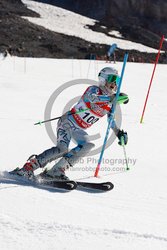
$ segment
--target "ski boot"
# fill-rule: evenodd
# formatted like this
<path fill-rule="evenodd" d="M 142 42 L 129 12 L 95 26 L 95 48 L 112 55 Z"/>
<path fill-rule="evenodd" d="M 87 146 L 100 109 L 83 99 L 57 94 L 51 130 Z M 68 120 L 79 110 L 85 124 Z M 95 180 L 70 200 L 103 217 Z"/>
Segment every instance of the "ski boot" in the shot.
<path fill-rule="evenodd" d="M 22 168 L 17 168 L 10 172 L 10 174 L 16 175 L 24 177 L 28 179 L 34 179 L 34 170 L 35 170 L 40 167 L 40 166 L 37 160 L 34 155 L 30 157 L 29 158 Z"/>
<path fill-rule="evenodd" d="M 65 175 L 65 170 L 66 170 L 71 166 L 65 158 L 62 158 L 59 162 L 54 165 L 50 170 L 46 170 L 39 175 L 40 179 L 45 180 L 49 180 L 47 181 L 51 180 L 60 181 L 66 181 L 70 179 Z"/>

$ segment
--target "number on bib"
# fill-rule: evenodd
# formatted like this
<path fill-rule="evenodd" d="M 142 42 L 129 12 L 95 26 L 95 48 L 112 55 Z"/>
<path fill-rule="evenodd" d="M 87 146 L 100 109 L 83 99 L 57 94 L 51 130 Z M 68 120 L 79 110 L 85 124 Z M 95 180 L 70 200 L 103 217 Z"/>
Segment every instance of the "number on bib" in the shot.
<path fill-rule="evenodd" d="M 86 114 L 81 118 L 83 119 L 88 123 L 93 124 L 99 120 L 99 118 L 97 118 L 88 112 L 83 113 Z"/>

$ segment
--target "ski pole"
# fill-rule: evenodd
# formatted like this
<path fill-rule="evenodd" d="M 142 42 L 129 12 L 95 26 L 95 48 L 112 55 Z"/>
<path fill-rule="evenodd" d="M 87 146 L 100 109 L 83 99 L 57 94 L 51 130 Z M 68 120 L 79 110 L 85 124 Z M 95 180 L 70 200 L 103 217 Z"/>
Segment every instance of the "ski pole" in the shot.
<path fill-rule="evenodd" d="M 35 125 L 40 125 L 44 123 L 59 119 L 60 118 L 64 115 L 50 119 L 42 121 L 40 121 L 34 124 Z M 68 115 L 78 114 L 89 110 L 95 110 L 96 108 L 92 109 L 91 108 L 88 108 L 74 112 L 70 112 L 66 115 Z M 106 104 L 108 103 L 106 102 L 100 105 L 99 104 L 97 108 L 107 105 Z M 94 104 L 96 104 L 95 102 Z"/>
<path fill-rule="evenodd" d="M 103 144 L 100 156 L 98 162 L 98 164 L 95 171 L 94 176 L 95 177 L 99 176 L 98 175 L 98 171 L 99 172 L 103 156 L 104 152 L 108 137 L 110 129 L 111 122 L 112 122 L 114 117 L 117 101 L 119 95 L 122 82 L 123 77 L 126 64 L 126 63 L 128 59 L 128 53 L 126 53 L 124 57 L 124 59 L 121 75 L 118 86 L 118 89 L 116 95 L 115 100 L 112 107 L 111 114 L 108 124 L 106 133 Z"/>
<path fill-rule="evenodd" d="M 121 140 L 121 145 L 123 148 L 124 156 L 126 164 L 126 170 L 129 170 L 130 169 L 128 165 L 127 155 L 126 152 L 124 140 L 124 138 L 122 135 Z"/>
<path fill-rule="evenodd" d="M 40 125 L 44 123 L 48 122 L 59 119 L 61 116 L 54 118 L 42 121 L 40 121 L 34 124 L 35 125 Z"/>
<path fill-rule="evenodd" d="M 69 111 L 68 115 L 78 114 L 89 110 L 95 110 L 97 108 L 101 107 L 105 105 L 109 102 L 108 97 L 107 99 L 105 95 L 104 97 L 102 96 L 101 96 L 99 101 L 105 102 L 106 103 L 99 104 L 98 107 L 91 108 L 87 108 L 82 110 L 79 110 L 75 112 L 71 112 L 71 114 Z M 62 117 L 60 116 L 58 117 L 57 117 L 50 119 L 42 121 L 40 121 L 34 124 L 35 125 L 40 125 L 44 123 L 59 119 L 60 118 Z M 126 96 L 119 96 L 119 99 L 116 101 L 120 104 L 121 104 L 127 101 L 128 99 L 128 97 Z M 97 104 L 97 102 L 94 102 L 94 104 Z"/>

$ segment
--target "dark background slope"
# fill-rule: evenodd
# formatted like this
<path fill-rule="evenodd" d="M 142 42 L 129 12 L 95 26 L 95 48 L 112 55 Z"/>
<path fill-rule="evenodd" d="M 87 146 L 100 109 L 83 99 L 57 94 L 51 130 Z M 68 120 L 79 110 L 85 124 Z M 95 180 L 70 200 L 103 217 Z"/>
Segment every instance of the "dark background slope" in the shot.
<path fill-rule="evenodd" d="M 62 58 L 88 58 L 92 53 L 100 57 L 104 57 L 109 46 L 101 44 L 94 44 L 75 37 L 64 35 L 50 31 L 40 26 L 31 23 L 26 20 L 21 18 L 21 16 L 30 16 L 39 17 L 38 14 L 26 8 L 26 6 L 19 0 L 0 0 L 0 32 L 1 36 L 0 43 L 0 51 L 7 49 L 11 55 L 24 56 Z M 38 0 L 38 2 L 43 2 L 51 4 L 91 17 L 95 18 L 99 21 L 90 29 L 108 34 L 110 30 L 115 29 L 119 30 L 126 39 L 137 42 L 156 48 L 159 46 L 159 41 L 163 31 L 165 32 L 166 17 L 161 9 L 157 13 L 162 13 L 162 16 L 154 15 L 157 19 L 154 20 L 156 25 L 152 26 L 153 21 L 152 17 L 154 13 L 155 7 L 157 2 L 165 8 L 165 4 L 163 0 L 155 1 L 144 1 L 140 0 L 136 1 L 128 1 L 118 0 L 95 0 L 91 1 L 87 0 L 64 0 L 60 1 L 54 0 Z M 137 61 L 145 61 L 152 62 L 155 58 L 155 54 L 142 53 L 135 51 L 130 51 L 130 61 L 132 57 Z M 116 53 L 117 59 L 122 61 L 124 51 L 119 49 Z M 147 15 L 147 8 L 151 8 L 150 6 L 154 7 L 152 12 Z M 161 62 L 166 61 L 165 56 L 161 56 Z M 105 25 L 107 29 L 102 29 L 101 25 Z M 143 4 L 147 2 L 148 6 Z M 166 49 L 166 45 L 164 44 L 164 49 Z"/>
<path fill-rule="evenodd" d="M 86 0 L 36 0 L 34 1 L 46 3 L 67 9 L 80 14 L 93 18 L 97 19 L 101 25 L 106 25 L 110 30 L 111 28 L 119 30 L 123 35 L 126 38 L 136 42 L 141 42 L 146 45 L 157 48 L 157 42 L 160 36 L 163 34 L 167 37 L 167 0 L 92 0 L 94 1 Z M 96 29 L 97 31 L 98 25 Z"/>

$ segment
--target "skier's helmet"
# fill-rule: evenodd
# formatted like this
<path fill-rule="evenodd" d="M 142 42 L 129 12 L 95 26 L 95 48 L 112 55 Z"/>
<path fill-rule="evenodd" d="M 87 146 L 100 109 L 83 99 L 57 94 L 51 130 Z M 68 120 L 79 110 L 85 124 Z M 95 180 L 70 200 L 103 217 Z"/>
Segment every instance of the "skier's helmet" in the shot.
<path fill-rule="evenodd" d="M 99 72 L 98 77 L 100 85 L 104 85 L 103 86 L 107 83 L 114 83 L 118 84 L 119 76 L 118 71 L 115 69 L 111 67 L 106 67 L 104 68 Z"/>

